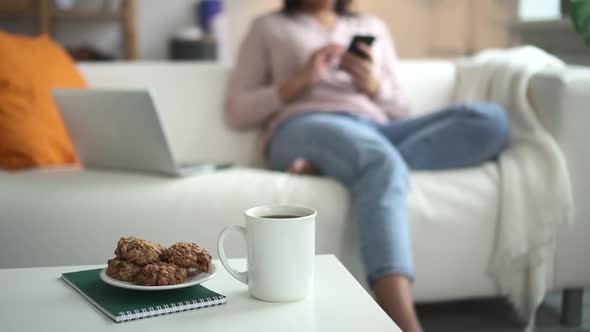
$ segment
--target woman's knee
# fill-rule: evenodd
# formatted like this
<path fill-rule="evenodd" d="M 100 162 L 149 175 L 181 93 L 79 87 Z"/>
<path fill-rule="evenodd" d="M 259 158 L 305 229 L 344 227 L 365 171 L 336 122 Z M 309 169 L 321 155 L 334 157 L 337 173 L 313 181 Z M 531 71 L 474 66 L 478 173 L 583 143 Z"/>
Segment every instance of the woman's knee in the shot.
<path fill-rule="evenodd" d="M 505 146 L 509 138 L 510 132 L 510 124 L 507 111 L 499 105 L 494 103 L 486 103 L 482 109 L 482 111 L 485 115 L 485 127 L 484 131 L 489 135 L 489 141 L 492 146 L 491 148 L 500 149 Z"/>
<path fill-rule="evenodd" d="M 385 138 L 374 129 L 355 122 L 348 118 L 343 118 L 333 115 L 319 115 L 302 117 L 277 130 L 269 147 L 269 156 L 273 169 L 282 170 L 287 169 L 295 158 L 306 158 L 318 169 L 321 174 L 334 177 L 347 186 L 356 187 L 358 183 L 362 182 L 361 187 L 370 186 L 383 186 L 389 182 L 402 182 L 407 181 L 407 166 L 397 149 Z"/>
<path fill-rule="evenodd" d="M 397 148 L 393 146 L 390 142 L 386 141 L 374 146 L 374 148 L 370 150 L 369 154 L 370 154 L 369 160 L 366 164 L 370 165 L 368 166 L 374 165 L 375 168 L 381 169 L 386 172 L 393 173 L 407 173 L 408 169 L 406 164 L 403 158 Z"/>
<path fill-rule="evenodd" d="M 407 191 L 409 183 L 409 173 L 408 166 L 398 150 L 389 142 L 385 140 L 376 142 L 359 153 L 358 163 L 356 168 L 357 189 L 364 191 L 367 190 L 379 192 L 383 190 Z"/>
<path fill-rule="evenodd" d="M 271 165 L 274 169 L 283 170 L 296 158 L 303 158 L 308 160 L 324 174 L 341 179 L 356 177 L 356 170 L 362 162 L 361 157 L 367 155 L 370 149 L 379 145 L 380 136 L 374 129 L 354 121 L 350 118 L 332 114 L 315 113 L 295 118 L 276 130 L 268 149 Z"/>
<path fill-rule="evenodd" d="M 502 106 L 492 102 L 476 102 L 466 105 L 470 113 L 471 120 L 473 121 L 475 128 L 486 143 L 490 150 L 499 150 L 505 146 L 508 140 L 510 132 L 510 126 L 508 114 Z"/>
<path fill-rule="evenodd" d="M 267 147 L 267 151 L 271 167 L 276 170 L 286 171 L 294 160 L 298 158 L 303 158 L 310 159 L 312 154 L 318 149 L 322 149 L 316 144 L 310 144 L 310 141 L 318 141 L 318 136 L 322 134 L 321 126 L 323 125 L 324 121 L 322 114 L 317 114 L 312 113 L 295 116 L 276 128 L 270 141 Z"/>

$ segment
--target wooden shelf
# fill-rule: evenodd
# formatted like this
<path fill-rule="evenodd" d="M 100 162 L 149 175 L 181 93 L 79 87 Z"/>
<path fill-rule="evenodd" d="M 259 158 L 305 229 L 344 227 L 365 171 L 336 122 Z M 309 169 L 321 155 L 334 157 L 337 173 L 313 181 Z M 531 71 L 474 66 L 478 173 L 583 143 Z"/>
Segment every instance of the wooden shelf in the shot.
<path fill-rule="evenodd" d="M 37 10 L 33 8 L 34 9 L 0 9 L 0 16 L 4 17 L 7 16 L 34 16 L 38 15 L 38 14 Z"/>
<path fill-rule="evenodd" d="M 54 10 L 51 14 L 52 17 L 59 18 L 70 18 L 87 19 L 91 18 L 96 19 L 110 19 L 123 18 L 126 16 L 125 13 L 118 11 L 106 11 L 102 10 L 98 11 L 71 10 L 70 10 Z"/>
<path fill-rule="evenodd" d="M 544 30 L 551 29 L 569 29 L 567 30 L 573 29 L 572 21 L 568 18 L 561 18 L 563 19 L 547 20 L 540 20 L 524 21 L 512 22 L 511 25 L 512 28 L 522 30 L 535 30 L 540 29 Z"/>
<path fill-rule="evenodd" d="M 0 16 L 33 16 L 37 14 L 37 9 L 33 0 L 26 0 L 14 1 L 0 0 Z"/>
<path fill-rule="evenodd" d="M 104 9 L 94 10 L 83 10 L 79 9 L 65 10 L 60 10 L 54 7 L 53 0 L 20 0 L 23 2 L 11 4 L 0 0 L 0 17 L 13 17 L 26 16 L 35 17 L 37 20 L 38 32 L 45 33 L 54 34 L 54 27 L 56 19 L 65 19 L 80 20 L 81 24 L 86 20 L 115 19 L 119 20 L 122 28 L 122 38 L 124 41 L 126 57 L 131 60 L 137 59 L 138 55 L 137 49 L 136 6 L 135 0 L 122 0 L 120 10 L 108 10 Z"/>

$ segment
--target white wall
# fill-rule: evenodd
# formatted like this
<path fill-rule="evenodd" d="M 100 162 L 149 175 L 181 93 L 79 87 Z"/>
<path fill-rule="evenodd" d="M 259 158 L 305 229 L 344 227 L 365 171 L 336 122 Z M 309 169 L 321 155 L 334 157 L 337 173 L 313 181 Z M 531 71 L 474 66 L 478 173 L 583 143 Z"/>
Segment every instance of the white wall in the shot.
<path fill-rule="evenodd" d="M 561 13 L 559 0 L 520 0 L 519 7 L 519 16 L 521 20 L 536 20 L 555 19 L 560 17 Z"/>

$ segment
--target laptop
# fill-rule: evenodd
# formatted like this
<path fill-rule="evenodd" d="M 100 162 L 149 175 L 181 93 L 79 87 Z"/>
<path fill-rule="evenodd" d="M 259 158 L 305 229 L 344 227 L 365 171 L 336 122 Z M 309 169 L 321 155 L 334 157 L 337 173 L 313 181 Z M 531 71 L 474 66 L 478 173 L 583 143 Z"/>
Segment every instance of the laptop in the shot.
<path fill-rule="evenodd" d="M 154 103 L 149 91 L 143 90 L 62 89 L 54 89 L 53 94 L 80 161 L 85 168 L 106 169 L 114 169 L 123 171 L 157 173 L 175 177 L 180 177 L 227 168 L 232 166 L 228 163 L 178 163 L 174 160 Z"/>

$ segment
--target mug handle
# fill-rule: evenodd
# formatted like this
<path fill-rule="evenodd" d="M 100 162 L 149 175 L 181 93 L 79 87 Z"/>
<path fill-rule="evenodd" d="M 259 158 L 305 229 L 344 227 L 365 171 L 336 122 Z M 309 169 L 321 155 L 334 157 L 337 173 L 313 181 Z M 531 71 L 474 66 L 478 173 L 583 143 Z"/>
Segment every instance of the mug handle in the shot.
<path fill-rule="evenodd" d="M 245 240 L 246 238 L 246 228 L 242 226 L 234 225 L 225 228 L 220 234 L 218 240 L 217 248 L 219 257 L 222 264 L 229 273 L 235 278 L 239 281 L 247 285 L 248 283 L 248 278 L 247 271 L 241 272 L 231 267 L 227 259 L 224 249 L 224 242 L 226 237 L 232 230 L 236 231 L 242 235 Z"/>

